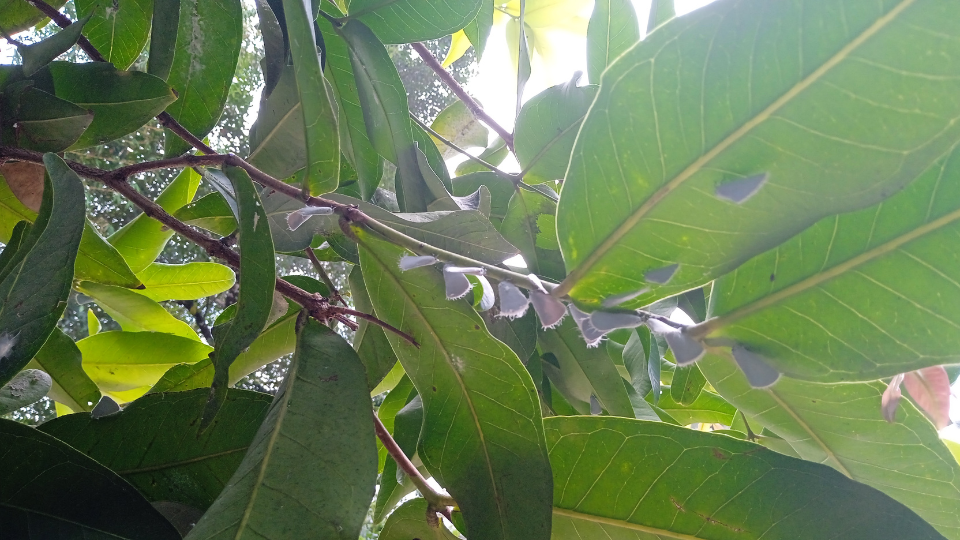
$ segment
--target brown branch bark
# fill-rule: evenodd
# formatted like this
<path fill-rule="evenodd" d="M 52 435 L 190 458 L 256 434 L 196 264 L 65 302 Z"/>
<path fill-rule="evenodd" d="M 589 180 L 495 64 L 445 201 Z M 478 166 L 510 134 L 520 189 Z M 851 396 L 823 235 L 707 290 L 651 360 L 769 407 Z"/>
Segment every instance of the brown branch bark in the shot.
<path fill-rule="evenodd" d="M 439 492 L 427 483 L 416 467 L 404 453 L 375 413 L 373 413 L 374 425 L 377 436 L 391 457 L 395 460 L 399 468 L 408 476 L 424 497 L 430 504 L 432 510 L 443 513 L 450 520 L 449 507 L 456 505 L 456 501 L 449 496 Z"/>

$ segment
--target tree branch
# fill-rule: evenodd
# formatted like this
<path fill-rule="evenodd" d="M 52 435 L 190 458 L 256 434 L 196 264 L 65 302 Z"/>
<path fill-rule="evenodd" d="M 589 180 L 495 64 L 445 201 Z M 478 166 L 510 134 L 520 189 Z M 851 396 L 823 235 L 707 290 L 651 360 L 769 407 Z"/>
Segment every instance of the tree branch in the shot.
<path fill-rule="evenodd" d="M 411 480 L 430 505 L 432 510 L 443 512 L 447 507 L 456 506 L 456 501 L 449 496 L 439 492 L 429 485 L 414 465 L 404 453 L 375 413 L 373 413 L 374 425 L 377 436 L 398 466 Z M 448 510 L 444 515 L 449 518 Z"/>
<path fill-rule="evenodd" d="M 442 65 L 422 43 L 417 42 L 410 44 L 423 60 L 469 109 L 477 119 L 483 122 L 499 134 L 510 150 L 514 151 L 514 141 L 513 136 L 484 111 L 482 107 L 470 96 L 460 84 Z"/>
<path fill-rule="evenodd" d="M 35 7 L 62 28 L 65 28 L 73 23 L 70 18 L 63 14 L 53 7 L 42 0 L 27 0 L 27 2 Z M 107 62 L 106 58 L 91 44 L 87 38 L 81 35 L 77 43 L 90 59 L 97 62 Z"/>

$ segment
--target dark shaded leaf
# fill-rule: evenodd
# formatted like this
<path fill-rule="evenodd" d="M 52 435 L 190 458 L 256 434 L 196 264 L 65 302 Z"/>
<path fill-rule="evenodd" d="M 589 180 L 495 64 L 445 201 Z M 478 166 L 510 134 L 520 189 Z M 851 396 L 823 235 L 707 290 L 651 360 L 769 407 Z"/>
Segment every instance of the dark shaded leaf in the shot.
<path fill-rule="evenodd" d="M 447 0 L 443 2 L 435 2 L 428 0 L 352 0 L 349 5 L 349 16 L 360 20 L 369 26 L 383 43 L 406 43 L 436 39 L 453 33 L 463 28 L 475 18 L 483 0 Z"/>
<path fill-rule="evenodd" d="M 29 77 L 71 48 L 81 36 L 81 31 L 90 18 L 85 16 L 83 20 L 77 21 L 58 31 L 53 35 L 35 43 L 17 46 L 17 52 L 21 56 L 23 75 Z"/>
<path fill-rule="evenodd" d="M 353 345 L 365 368 L 369 389 L 374 389 L 397 363 L 397 359 L 386 337 L 384 328 L 359 318 Z M 355 309 L 364 313 L 374 314 L 373 305 L 367 292 L 360 266 L 355 266 L 347 277 Z"/>
<path fill-rule="evenodd" d="M 136 61 L 147 42 L 150 34 L 151 20 L 155 14 L 153 2 L 157 2 L 163 7 L 172 7 L 162 0 L 81 0 L 75 3 L 79 17 L 91 16 L 84 29 L 84 34 L 95 48 L 105 57 L 106 61 L 113 63 L 119 69 L 126 70 Z M 162 24 L 157 27 L 156 32 L 170 31 Z M 164 23 L 162 14 L 159 22 Z M 157 46 L 165 45 L 162 41 Z"/>
<path fill-rule="evenodd" d="M 179 28 L 180 16 L 180 0 L 153 0 L 152 28 L 150 34 L 151 38 L 147 66 L 147 72 L 162 79 L 167 80 L 173 65 Z"/>
<path fill-rule="evenodd" d="M 25 369 L 16 375 L 0 388 L 0 415 L 5 415 L 16 410 L 34 403 L 45 397 L 52 387 L 52 380 L 45 372 L 35 369 Z"/>

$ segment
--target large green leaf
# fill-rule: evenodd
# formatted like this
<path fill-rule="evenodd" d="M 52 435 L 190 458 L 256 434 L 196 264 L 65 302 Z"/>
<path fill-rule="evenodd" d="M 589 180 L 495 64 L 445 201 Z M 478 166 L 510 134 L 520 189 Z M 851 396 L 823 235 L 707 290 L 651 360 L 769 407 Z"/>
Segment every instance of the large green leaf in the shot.
<path fill-rule="evenodd" d="M 239 468 L 216 501 L 187 537 L 192 540 L 228 536 L 234 538 L 353 538 L 358 536 L 374 492 L 377 459 L 370 401 L 363 367 L 350 345 L 335 333 L 311 319 L 307 321 L 298 338 L 297 349 L 288 374 Z"/>
<path fill-rule="evenodd" d="M 257 119 L 250 131 L 250 154 L 246 160 L 264 172 L 277 178 L 286 179 L 305 167 L 307 162 L 307 151 L 303 112 L 300 101 L 294 68 L 290 66 L 284 66 L 277 84 L 266 100 L 262 101 Z"/>
<path fill-rule="evenodd" d="M 86 280 L 103 284 L 131 288 L 141 285 L 141 283 L 118 250 L 104 239 L 96 230 L 89 221 L 86 221 L 79 246 L 75 267 L 75 279 L 80 280 Z"/>
<path fill-rule="evenodd" d="M 142 295 L 125 288 L 85 281 L 80 281 L 77 286 L 77 290 L 94 299 L 99 307 L 119 324 L 124 331 L 133 332 L 145 331 L 150 332 L 163 332 L 199 341 L 199 336 L 189 325 L 173 316 L 162 306 L 156 302 Z"/>
<path fill-rule="evenodd" d="M 629 48 L 642 38 L 639 23 L 632 1 L 628 0 L 596 0 L 587 31 L 587 72 L 589 80 L 594 84 L 599 83 L 602 72 L 617 58 Z"/>
<path fill-rule="evenodd" d="M 397 363 L 397 358 L 386 337 L 384 328 L 360 319 L 354 338 L 353 346 L 364 365 L 367 375 L 368 385 L 371 390 L 376 387 Z M 348 276 L 352 300 L 356 309 L 362 312 L 372 314 L 374 310 L 359 266 L 355 266 Z"/>
<path fill-rule="evenodd" d="M 75 4 L 79 17 L 92 16 L 85 26 L 83 33 L 104 57 L 107 61 L 113 63 L 118 69 L 127 69 L 136 61 L 147 42 L 150 34 L 151 21 L 154 11 L 154 0 L 119 0 L 108 2 L 93 0 L 78 0 Z M 158 31 L 167 31 L 161 27 Z"/>
<path fill-rule="evenodd" d="M 131 403 L 119 413 L 98 419 L 79 414 L 58 418 L 40 425 L 38 429 L 66 443 L 112 470 L 132 484 L 150 501 L 174 501 L 204 510 L 211 505 L 239 465 L 266 413 L 272 398 L 266 394 L 234 389 L 230 390 L 220 416 L 209 429 L 198 435 L 196 427 L 208 395 L 204 388 L 186 392 L 150 394 Z"/>
<path fill-rule="evenodd" d="M 559 237 L 569 275 L 556 294 L 568 293 L 582 303 L 597 304 L 611 296 L 651 288 L 633 302 L 637 306 L 693 288 L 733 269 L 745 260 L 780 243 L 825 216 L 875 204 L 915 178 L 955 143 L 960 133 L 960 102 L 952 98 L 960 91 L 960 64 L 942 61 L 939 57 L 960 55 L 957 27 L 948 22 L 960 15 L 960 4 L 895 0 L 855 5 L 839 0 L 793 2 L 719 1 L 668 23 L 623 55 L 605 72 L 598 95 L 578 134 L 558 211 Z M 661 273 L 648 272 L 680 265 L 670 280 Z"/>
<path fill-rule="evenodd" d="M 937 539 L 943 536 L 907 508 L 874 489 L 851 481 L 829 467 L 787 457 L 759 446 L 722 435 L 704 433 L 662 423 L 606 417 L 557 417 L 544 420 L 554 477 L 554 539 L 608 538 L 743 539 L 809 539 L 836 538 L 874 540 L 910 538 Z"/>
<path fill-rule="evenodd" d="M 37 151 L 59 152 L 64 150 L 77 141 L 94 120 L 94 116 L 92 112 L 34 86 L 32 81 L 20 81 L 6 87 L 0 97 L 0 134 L 6 144 Z"/>
<path fill-rule="evenodd" d="M 232 319 L 217 326 L 215 336 L 215 353 L 210 357 L 215 370 L 210 402 L 204 414 L 204 427 L 213 420 L 224 401 L 229 383 L 229 368 L 239 355 L 253 343 L 267 325 L 273 307 L 276 281 L 276 264 L 273 242 L 265 211 L 257 190 L 247 172 L 237 167 L 226 167 L 224 171 L 231 181 L 237 198 L 239 209 L 240 289 L 235 314 Z"/>
<path fill-rule="evenodd" d="M 231 269 L 221 264 L 209 262 L 193 262 L 179 265 L 153 263 L 137 274 L 145 288 L 133 290 L 155 301 L 199 299 L 229 290 L 234 285 L 236 277 Z"/>
<path fill-rule="evenodd" d="M 0 461 L 3 465 L 0 477 L 0 520 L 5 538 L 26 539 L 65 538 L 100 538 L 142 540 L 175 540 L 181 538 L 173 526 L 144 499 L 133 487 L 107 468 L 53 437 L 28 426 L 13 421 L 0 419 Z"/>
<path fill-rule="evenodd" d="M 299 0 L 283 0 L 283 9 L 301 108 L 302 120 L 301 128 L 304 133 L 306 145 L 306 166 L 304 182 L 308 185 L 311 194 L 318 195 L 334 191 L 338 186 L 340 170 L 340 144 L 338 128 L 338 111 L 336 102 L 331 95 L 333 91 L 324 77 L 316 42 L 314 23 L 316 12 L 309 1 Z"/>
<path fill-rule="evenodd" d="M 361 20 L 373 30 L 379 39 L 385 43 L 407 43 L 441 38 L 462 29 L 475 18 L 484 0 L 448 0 L 441 2 L 426 0 L 352 0 L 349 4 L 349 16 Z"/>
<path fill-rule="evenodd" d="M 545 331 L 540 335 L 539 342 L 542 352 L 551 354 L 558 360 L 560 375 L 563 379 L 564 397 L 569 401 L 577 401 L 590 405 L 592 395 L 608 413 L 615 416 L 634 417 L 634 412 L 621 376 L 614 363 L 604 348 L 588 348 L 576 324 L 571 317 L 566 317 L 559 327 Z"/>
<path fill-rule="evenodd" d="M 426 522 L 428 504 L 425 499 L 417 498 L 405 503 L 392 513 L 384 525 L 378 537 L 379 540 L 407 540 L 415 538 L 422 540 L 455 540 L 459 537 L 454 535 L 441 524 L 437 527 Z"/>
<path fill-rule="evenodd" d="M 687 406 L 674 400 L 671 392 L 672 387 L 663 386 L 663 392 L 656 405 L 665 411 L 681 425 L 687 425 L 698 423 L 732 425 L 736 412 L 736 408 L 719 395 L 706 391 L 701 391 L 695 400 Z M 652 395 L 648 395 L 647 399 L 650 403 L 654 402 Z"/>
<path fill-rule="evenodd" d="M 910 508 L 949 538 L 960 538 L 960 466 L 940 440 L 936 428 L 909 400 L 901 400 L 896 423 L 886 423 L 881 413 L 881 396 L 886 386 L 879 382 L 825 385 L 783 378 L 770 388 L 753 389 L 733 361 L 718 355 L 708 355 L 697 364 L 713 386 L 738 409 L 748 415 L 750 428 L 757 433 L 762 426 L 779 436 L 802 458 L 831 466 L 852 479 L 877 488 Z"/>
<path fill-rule="evenodd" d="M 229 235 L 236 230 L 237 223 L 230 206 L 222 195 L 218 192 L 212 192 L 182 207 L 172 215 L 184 222 L 210 231 L 222 237 Z"/>
<path fill-rule="evenodd" d="M 740 341 L 754 352 L 763 355 L 777 370 L 791 377 L 820 381 L 872 380 L 925 367 L 959 361 L 960 275 L 951 246 L 960 228 L 960 184 L 948 180 L 960 173 L 960 150 L 953 150 L 900 193 L 869 209 L 824 219 L 772 251 L 759 255 L 728 275 L 716 281 L 711 296 L 711 319 L 696 330 L 697 335 Z"/>
<path fill-rule="evenodd" d="M 27 367 L 44 370 L 51 377 L 53 382 L 49 397 L 59 403 L 68 407 L 74 412 L 91 411 L 98 403 L 101 397 L 101 393 L 97 386 L 83 370 L 81 353 L 73 340 L 58 328 L 54 330 Z"/>
<path fill-rule="evenodd" d="M 202 139 L 219 121 L 237 66 L 243 34 L 243 17 L 241 4 L 231 0 L 180 0 L 180 11 L 174 56 L 167 81 L 177 92 L 179 99 L 167 108 L 167 112 L 192 134 Z M 189 145 L 171 132 L 166 131 L 164 154 L 169 157 L 182 154 L 190 149 Z"/>
<path fill-rule="evenodd" d="M 439 269 L 428 266 L 402 273 L 396 264 L 405 251 L 378 239 L 362 229 L 353 230 L 361 244 L 360 257 L 366 286 L 378 316 L 416 338 L 419 348 L 389 332 L 386 336 L 424 401 L 424 426 L 417 452 L 428 469 L 458 502 L 474 540 L 509 538 L 544 539 L 549 536 L 548 510 L 550 487 L 549 467 L 543 445 L 540 406 L 533 382 L 514 352 L 488 334 L 479 315 L 466 303 L 445 300 L 443 278 Z"/>
<path fill-rule="evenodd" d="M 157 258 L 173 235 L 173 231 L 168 229 L 161 223 L 142 213 L 110 236 L 108 240 L 121 254 L 135 273 L 140 273 Z M 172 214 L 191 202 L 199 186 L 201 176 L 191 168 L 185 168 L 163 190 L 156 201 L 165 211 Z"/>
<path fill-rule="evenodd" d="M 577 134 L 584 117 L 597 92 L 597 86 L 593 85 L 578 87 L 575 80 L 567 83 L 551 87 L 532 98 L 524 104 L 517 118 L 515 142 L 516 155 L 520 164 L 526 172 L 524 179 L 528 184 L 560 179 L 564 177 Z"/>
<path fill-rule="evenodd" d="M 213 348 L 195 340 L 165 333 L 112 331 L 99 333 L 75 342 L 82 354 L 84 370 L 104 392 L 116 396 L 122 392 L 133 391 L 141 395 L 160 379 L 167 370 L 179 363 L 194 363 L 207 357 Z M 134 398 L 124 399 L 125 395 L 120 395 L 120 400 L 127 401 Z"/>
<path fill-rule="evenodd" d="M 84 193 L 81 181 L 62 159 L 53 154 L 45 154 L 44 161 L 48 173 L 39 215 L 14 257 L 3 270 L 4 275 L 0 284 L 0 335 L 6 352 L 0 360 L 0 384 L 6 383 L 34 357 L 55 327 L 66 306 L 73 276 L 74 264 L 84 225 Z"/>
<path fill-rule="evenodd" d="M 431 125 L 431 129 L 461 148 L 468 148 L 473 147 L 486 148 L 488 140 L 488 130 L 474 115 L 462 100 L 456 100 L 439 113 Z M 430 135 L 434 142 L 440 149 L 444 159 L 448 159 L 460 153 L 451 147 L 447 146 L 438 139 Z"/>
<path fill-rule="evenodd" d="M 119 71 L 108 63 L 76 63 L 59 61 L 52 63 L 36 75 L 39 86 L 61 98 L 93 112 L 94 120 L 80 138 L 70 148 L 74 150 L 98 145 L 119 138 L 140 128 L 168 105 L 176 100 L 177 96 L 163 80 L 146 73 L 131 71 Z"/>
<path fill-rule="evenodd" d="M 46 17 L 35 7 L 31 3 L 20 0 L 0 0 L 0 29 L 7 33 L 12 35 L 25 30 L 43 20 Z M 47 3 L 58 10 L 64 5 L 66 0 L 55 0 Z"/>

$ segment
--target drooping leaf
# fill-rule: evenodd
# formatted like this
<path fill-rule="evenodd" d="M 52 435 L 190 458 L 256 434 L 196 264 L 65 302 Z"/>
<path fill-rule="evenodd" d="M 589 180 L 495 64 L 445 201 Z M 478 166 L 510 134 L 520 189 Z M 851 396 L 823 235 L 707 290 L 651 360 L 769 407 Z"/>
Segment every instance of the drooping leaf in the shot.
<path fill-rule="evenodd" d="M 6 144 L 31 150 L 57 152 L 62 151 L 74 144 L 88 128 L 94 119 L 92 112 L 68 101 L 57 97 L 33 85 L 33 81 L 27 80 L 8 85 L 0 96 L 0 134 Z"/>
<path fill-rule="evenodd" d="M 286 64 L 286 55 L 289 44 L 284 34 L 286 22 L 282 25 L 268 0 L 256 0 L 256 5 L 259 21 L 259 28 L 263 41 L 264 57 L 261 61 L 261 66 L 264 82 L 264 88 L 261 100 L 271 94 L 278 84 L 283 69 Z"/>
<path fill-rule="evenodd" d="M 303 112 L 300 101 L 294 67 L 284 66 L 277 84 L 266 100 L 262 101 L 257 120 L 251 129 L 250 138 L 251 151 L 247 161 L 264 172 L 277 178 L 286 179 L 305 167 L 307 162 L 307 148 Z"/>
<path fill-rule="evenodd" d="M 774 250 L 753 258 L 734 272 L 716 281 L 711 296 L 711 313 L 714 318 L 700 325 L 701 336 L 724 337 L 740 342 L 786 376 L 819 381 L 871 380 L 957 360 L 955 325 L 960 321 L 958 275 L 950 250 L 943 249 L 960 228 L 960 206 L 957 202 L 960 186 L 942 180 L 960 172 L 960 151 L 955 149 L 898 194 L 872 208 L 824 219 Z"/>
<path fill-rule="evenodd" d="M 124 401 L 129 401 L 144 393 L 161 378 L 168 369 L 180 363 L 194 363 L 206 358 L 213 349 L 199 341 L 166 333 L 113 331 L 100 333 L 77 341 L 76 345 L 82 353 L 84 370 L 102 390 Z M 129 391 L 137 395 L 120 394 Z"/>
<path fill-rule="evenodd" d="M 515 145 L 518 160 L 525 171 L 524 181 L 531 184 L 564 178 L 577 133 L 584 117 L 597 92 L 597 86 L 593 85 L 578 87 L 575 80 L 547 89 L 525 103 L 517 119 Z"/>
<path fill-rule="evenodd" d="M 0 415 L 4 415 L 35 403 L 47 395 L 52 386 L 52 379 L 44 372 L 37 369 L 25 369 L 17 374 L 9 381 L 0 387 Z"/>
<path fill-rule="evenodd" d="M 273 242 L 267 217 L 256 188 L 245 170 L 233 166 L 223 169 L 231 181 L 239 204 L 240 289 L 235 316 L 227 322 L 220 324 L 215 335 L 215 350 L 211 358 L 215 370 L 210 399 L 201 426 L 208 426 L 224 402 L 229 381 L 229 368 L 239 355 L 253 343 L 267 325 L 274 302 L 274 289 L 276 282 L 276 265 Z"/>
<path fill-rule="evenodd" d="M 370 27 L 383 43 L 406 43 L 437 39 L 462 29 L 475 18 L 483 0 L 449 0 L 442 2 L 435 2 L 428 0 L 352 0 L 349 4 L 349 16 L 360 20 Z"/>
<path fill-rule="evenodd" d="M 141 294 L 155 301 L 178 300 L 193 300 L 218 294 L 230 289 L 234 285 L 236 278 L 234 272 L 229 268 L 221 264 L 209 262 L 193 262 L 179 265 L 156 263 L 151 264 L 136 275 L 144 285 L 144 289 L 134 289 L 136 293 Z"/>
<path fill-rule="evenodd" d="M 191 133 L 201 139 L 206 136 L 219 120 L 236 70 L 243 36 L 243 17 L 241 4 L 228 0 L 181 0 L 175 52 L 167 81 L 180 98 L 165 110 Z M 188 144 L 168 130 L 165 136 L 164 152 L 167 157 L 178 156 L 191 148 Z"/>
<path fill-rule="evenodd" d="M 590 83 L 598 84 L 603 70 L 625 51 L 639 41 L 641 37 L 638 18 L 632 2 L 628 0 L 596 0 L 587 31 L 587 72 Z"/>
<path fill-rule="evenodd" d="M 84 25 L 88 22 L 88 17 L 77 21 L 58 31 L 54 34 L 39 41 L 28 45 L 17 45 L 17 51 L 22 59 L 22 68 L 24 76 L 31 76 L 44 66 L 48 64 L 65 52 L 72 48 L 79 38 Z"/>
<path fill-rule="evenodd" d="M 107 468 L 53 437 L 31 427 L 13 421 L 0 419 L 0 447 L 2 451 L 2 473 L 0 477 L 0 520 L 3 524 L 4 536 L 10 538 L 105 538 L 139 540 L 177 540 L 181 535 L 133 487 Z"/>
<path fill-rule="evenodd" d="M 549 468 L 541 441 L 540 406 L 533 383 L 515 353 L 488 334 L 479 315 L 466 303 L 446 301 L 440 269 L 425 266 L 402 273 L 396 265 L 403 251 L 358 228 L 352 230 L 361 242 L 360 258 L 366 286 L 378 316 L 416 338 L 419 348 L 389 332 L 386 336 L 423 399 L 425 420 L 418 453 L 427 468 L 457 501 L 475 540 L 491 538 L 545 539 L 549 537 L 548 509 L 550 486 Z M 457 433 L 455 441 L 449 438 L 450 433 Z"/>
<path fill-rule="evenodd" d="M 65 308 L 73 277 L 73 269 L 84 223 L 84 197 L 83 186 L 78 176 L 57 155 L 45 154 L 44 163 L 49 173 L 39 214 L 29 233 L 12 259 L 4 269 L 0 289 L 0 332 L 7 341 L 4 354 L 0 360 L 0 384 L 6 383 L 30 361 L 53 331 Z"/>
<path fill-rule="evenodd" d="M 115 247 L 127 262 L 134 273 L 140 273 L 157 258 L 174 232 L 166 228 L 162 223 L 142 214 L 135 218 L 109 237 L 108 241 Z M 163 209 L 172 214 L 192 201 L 200 182 L 200 176 L 191 168 L 184 168 L 161 193 L 156 201 Z"/>
<path fill-rule="evenodd" d="M 688 406 L 694 403 L 698 399 L 706 381 L 696 364 L 695 363 L 684 366 L 678 366 L 674 372 L 671 384 L 671 397 L 673 401 L 682 406 Z"/>
<path fill-rule="evenodd" d="M 442 524 L 435 526 L 428 523 L 425 516 L 428 510 L 428 504 L 426 500 L 421 498 L 416 498 L 406 502 L 394 511 L 387 520 L 378 537 L 379 540 L 405 540 L 415 538 L 422 540 L 454 540 L 459 537 L 454 535 Z"/>
<path fill-rule="evenodd" d="M 178 98 L 162 79 L 142 72 L 118 70 L 108 63 L 78 63 L 57 61 L 52 63 L 37 74 L 38 86 L 55 95 L 93 113 L 93 120 L 89 127 L 69 149 L 75 150 L 98 145 L 121 137 L 138 129 Z"/>
<path fill-rule="evenodd" d="M 29 368 L 40 369 L 47 373 L 52 378 L 52 386 L 48 397 L 68 407 L 74 412 L 91 411 L 101 399 L 101 393 L 97 386 L 83 370 L 81 353 L 73 340 L 59 329 L 55 329 L 47 340 L 28 365 Z"/>
<path fill-rule="evenodd" d="M 554 539 L 608 538 L 759 539 L 819 539 L 833 536 L 869 540 L 909 538 L 939 539 L 943 536 L 907 508 L 874 489 L 852 481 L 828 467 L 787 457 L 754 444 L 722 435 L 705 433 L 657 422 L 601 417 L 557 417 L 544 420 L 554 477 Z"/>
<path fill-rule="evenodd" d="M 162 332 L 200 341 L 199 336 L 189 325 L 173 316 L 162 306 L 156 302 L 142 295 L 125 288 L 85 281 L 77 283 L 77 290 L 94 299 L 99 306 L 127 332 Z"/>
<path fill-rule="evenodd" d="M 197 425 L 208 394 L 203 388 L 185 392 L 150 394 L 131 403 L 119 413 L 100 419 L 80 414 L 57 418 L 39 425 L 38 430 L 53 436 L 92 458 L 115 472 L 133 485 L 150 501 L 174 501 L 204 510 L 211 505 L 239 465 L 266 414 L 272 398 L 268 395 L 244 390 L 231 389 L 220 415 L 212 427 L 198 436 Z"/>
<path fill-rule="evenodd" d="M 374 389 L 397 363 L 397 359 L 387 339 L 383 328 L 360 318 L 354 338 L 353 346 L 364 365 L 369 388 Z M 360 266 L 356 266 L 351 271 L 348 277 L 352 299 L 356 310 L 373 315 L 375 313 L 366 288 Z"/>
<path fill-rule="evenodd" d="M 960 466 L 940 440 L 934 426 L 907 400 L 901 401 L 896 424 L 884 422 L 880 412 L 880 401 L 885 385 L 879 382 L 823 385 L 783 377 L 771 388 L 753 389 L 733 360 L 716 355 L 708 355 L 697 364 L 711 384 L 736 407 L 748 416 L 751 429 L 757 433 L 762 427 L 771 431 L 804 459 L 831 466 L 852 479 L 879 489 L 910 508 L 949 538 L 960 538 Z"/>
<path fill-rule="evenodd" d="M 308 320 L 298 336 L 297 349 L 288 374 L 240 466 L 214 504 L 187 537 L 191 540 L 219 537 L 224 533 L 237 538 L 255 535 L 265 538 L 313 537 L 350 538 L 358 536 L 374 492 L 377 460 L 370 399 L 362 366 L 350 345 L 335 333 L 313 320 Z"/>
<path fill-rule="evenodd" d="M 567 317 L 558 328 L 544 331 L 539 338 L 540 347 L 543 352 L 553 354 L 559 363 L 559 371 L 563 381 L 564 397 L 569 401 L 577 401 L 590 404 L 592 395 L 608 413 L 615 416 L 634 417 L 633 409 L 623 384 L 623 379 L 604 348 L 589 348 L 572 317 Z"/>
<path fill-rule="evenodd" d="M 208 230 L 222 237 L 230 235 L 236 230 L 237 222 L 229 205 L 222 195 L 216 191 L 203 196 L 177 210 L 173 215 L 185 223 Z"/>
<path fill-rule="evenodd" d="M 104 57 L 107 61 L 113 63 L 118 69 L 125 70 L 136 61 L 147 42 L 150 34 L 151 20 L 154 15 L 154 0 L 119 0 L 108 2 L 93 0 L 81 0 L 75 4 L 79 17 L 91 16 L 84 28 L 84 34 L 90 42 Z M 162 32 L 170 30 L 161 26 L 158 31 Z"/>
<path fill-rule="evenodd" d="M 75 279 L 122 287 L 131 288 L 138 287 L 141 283 L 117 249 L 100 236 L 90 222 L 86 220 L 81 238 L 75 265 Z"/>
<path fill-rule="evenodd" d="M 587 305 L 642 287 L 647 271 L 678 264 L 676 274 L 666 283 L 646 282 L 650 289 L 630 305 L 640 306 L 704 284 L 801 231 L 823 217 L 875 204 L 917 177 L 955 143 L 960 126 L 951 122 L 960 112 L 960 104 L 950 99 L 960 88 L 955 64 L 894 54 L 891 50 L 906 45 L 947 55 L 960 54 L 955 28 L 945 22 L 960 14 L 956 5 L 889 1 L 854 10 L 841 0 L 802 4 L 753 0 L 745 2 L 717 2 L 674 20 L 630 50 L 605 72 L 598 96 L 580 130 L 558 209 L 559 239 L 569 274 L 558 290 Z M 723 184 L 757 177 L 766 178 L 760 190 L 738 204 L 723 195 Z M 909 86 L 912 102 L 906 104 L 899 89 Z M 795 39 L 801 33 L 808 36 L 816 23 L 815 39 Z M 759 65 L 778 65 L 778 70 L 754 68 Z"/>
<path fill-rule="evenodd" d="M 173 63 L 176 50 L 176 44 L 179 30 L 180 14 L 180 0 L 153 0 L 152 27 L 150 33 L 149 57 L 147 63 L 147 72 L 164 80 L 168 79 Z"/>
<path fill-rule="evenodd" d="M 463 30 L 467 38 L 475 50 L 477 61 L 481 60 L 488 39 L 493 25 L 494 13 L 494 2 L 482 0 L 476 17 Z"/>
<path fill-rule="evenodd" d="M 23 31 L 36 24 L 45 18 L 42 12 L 28 2 L 24 2 L 20 0 L 0 0 L 0 29 L 11 35 Z M 58 10 L 64 5 L 66 0 L 56 0 L 47 3 Z"/>

